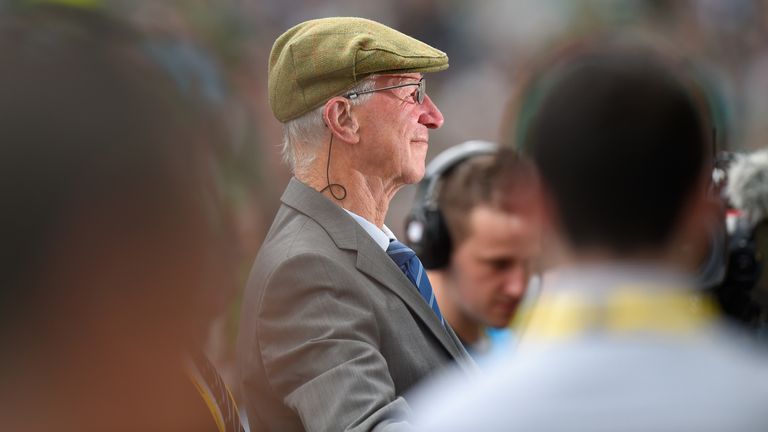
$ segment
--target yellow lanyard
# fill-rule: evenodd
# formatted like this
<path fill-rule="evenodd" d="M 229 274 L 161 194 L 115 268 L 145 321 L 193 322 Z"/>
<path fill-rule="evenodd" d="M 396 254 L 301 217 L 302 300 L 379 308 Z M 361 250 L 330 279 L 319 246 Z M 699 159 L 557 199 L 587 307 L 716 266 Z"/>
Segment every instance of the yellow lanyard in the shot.
<path fill-rule="evenodd" d="M 698 294 L 672 287 L 666 289 L 662 287 L 622 286 L 614 289 L 607 295 L 600 297 L 591 297 L 587 294 L 575 291 L 567 291 L 551 293 L 543 293 L 529 312 L 520 317 L 522 325 L 522 339 L 536 341 L 556 341 L 570 339 L 589 334 L 634 333 L 659 333 L 679 335 L 690 335 L 713 321 L 717 314 L 717 309 L 710 299 Z"/>

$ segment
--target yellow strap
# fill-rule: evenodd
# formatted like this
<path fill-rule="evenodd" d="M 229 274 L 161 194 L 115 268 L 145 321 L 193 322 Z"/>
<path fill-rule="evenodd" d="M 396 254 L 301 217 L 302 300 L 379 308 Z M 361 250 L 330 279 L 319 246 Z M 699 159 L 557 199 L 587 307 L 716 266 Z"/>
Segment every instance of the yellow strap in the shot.
<path fill-rule="evenodd" d="M 187 371 L 195 387 L 205 402 L 215 422 L 219 432 L 227 432 L 226 429 L 223 416 L 215 399 L 212 393 L 208 388 L 198 370 L 193 366 L 188 366 Z"/>
<path fill-rule="evenodd" d="M 570 339 L 589 332 L 614 333 L 623 333 L 648 331 L 681 335 L 691 334 L 714 319 L 717 314 L 717 309 L 711 301 L 703 296 L 676 288 L 664 289 L 657 287 L 628 286 L 615 289 L 609 296 L 602 298 L 591 298 L 579 292 L 562 292 L 541 296 L 530 311 L 522 311 L 522 339 L 549 340 L 547 341 Z"/>

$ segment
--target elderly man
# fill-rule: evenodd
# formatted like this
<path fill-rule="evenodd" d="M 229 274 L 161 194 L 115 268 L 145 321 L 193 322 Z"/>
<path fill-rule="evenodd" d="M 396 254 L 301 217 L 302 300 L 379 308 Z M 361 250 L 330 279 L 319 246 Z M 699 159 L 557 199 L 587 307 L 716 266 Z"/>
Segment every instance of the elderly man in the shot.
<path fill-rule="evenodd" d="M 243 383 L 243 394 L 250 422 L 266 430 L 283 431 L 303 430 L 334 431 L 398 430 L 409 427 L 403 420 L 410 410 L 401 394 L 442 365 L 456 360 L 468 371 L 475 367 L 455 335 L 444 322 L 420 262 L 407 247 L 398 242 L 383 222 L 391 199 L 401 187 L 422 179 L 430 129 L 441 127 L 444 118 L 425 91 L 424 73 L 444 70 L 449 66 L 446 54 L 377 22 L 356 18 L 331 18 L 308 21 L 289 29 L 274 42 L 269 65 L 269 99 L 275 117 L 284 124 L 284 154 L 295 174 L 282 196 L 282 204 L 253 267 L 245 297 L 238 347 L 238 361 Z"/>

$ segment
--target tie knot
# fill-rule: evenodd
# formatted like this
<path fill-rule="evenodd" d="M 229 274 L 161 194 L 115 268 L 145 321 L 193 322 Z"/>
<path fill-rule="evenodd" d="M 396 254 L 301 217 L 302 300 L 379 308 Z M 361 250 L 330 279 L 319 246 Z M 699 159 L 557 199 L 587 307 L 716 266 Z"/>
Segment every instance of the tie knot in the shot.
<path fill-rule="evenodd" d="M 427 275 L 423 266 L 413 250 L 395 239 L 391 240 L 386 252 L 393 261 L 403 272 L 408 279 L 416 288 L 421 296 L 433 311 L 442 324 L 444 325 L 444 321 Z"/>
<path fill-rule="evenodd" d="M 391 240 L 386 252 L 397 265 L 400 266 L 411 259 L 416 254 L 413 250 L 404 244 L 398 241 L 393 239 Z"/>

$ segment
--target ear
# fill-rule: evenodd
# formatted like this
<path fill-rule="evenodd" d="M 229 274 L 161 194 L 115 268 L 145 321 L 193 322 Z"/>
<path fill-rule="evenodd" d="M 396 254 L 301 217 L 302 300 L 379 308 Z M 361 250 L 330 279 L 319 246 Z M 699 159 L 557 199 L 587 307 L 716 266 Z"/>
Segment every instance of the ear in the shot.
<path fill-rule="evenodd" d="M 340 140 L 350 143 L 357 143 L 359 139 L 358 131 L 359 125 L 356 119 L 352 114 L 351 110 L 352 106 L 347 98 L 339 97 L 333 97 L 324 105 L 323 114 L 323 119 L 327 128 Z"/>

